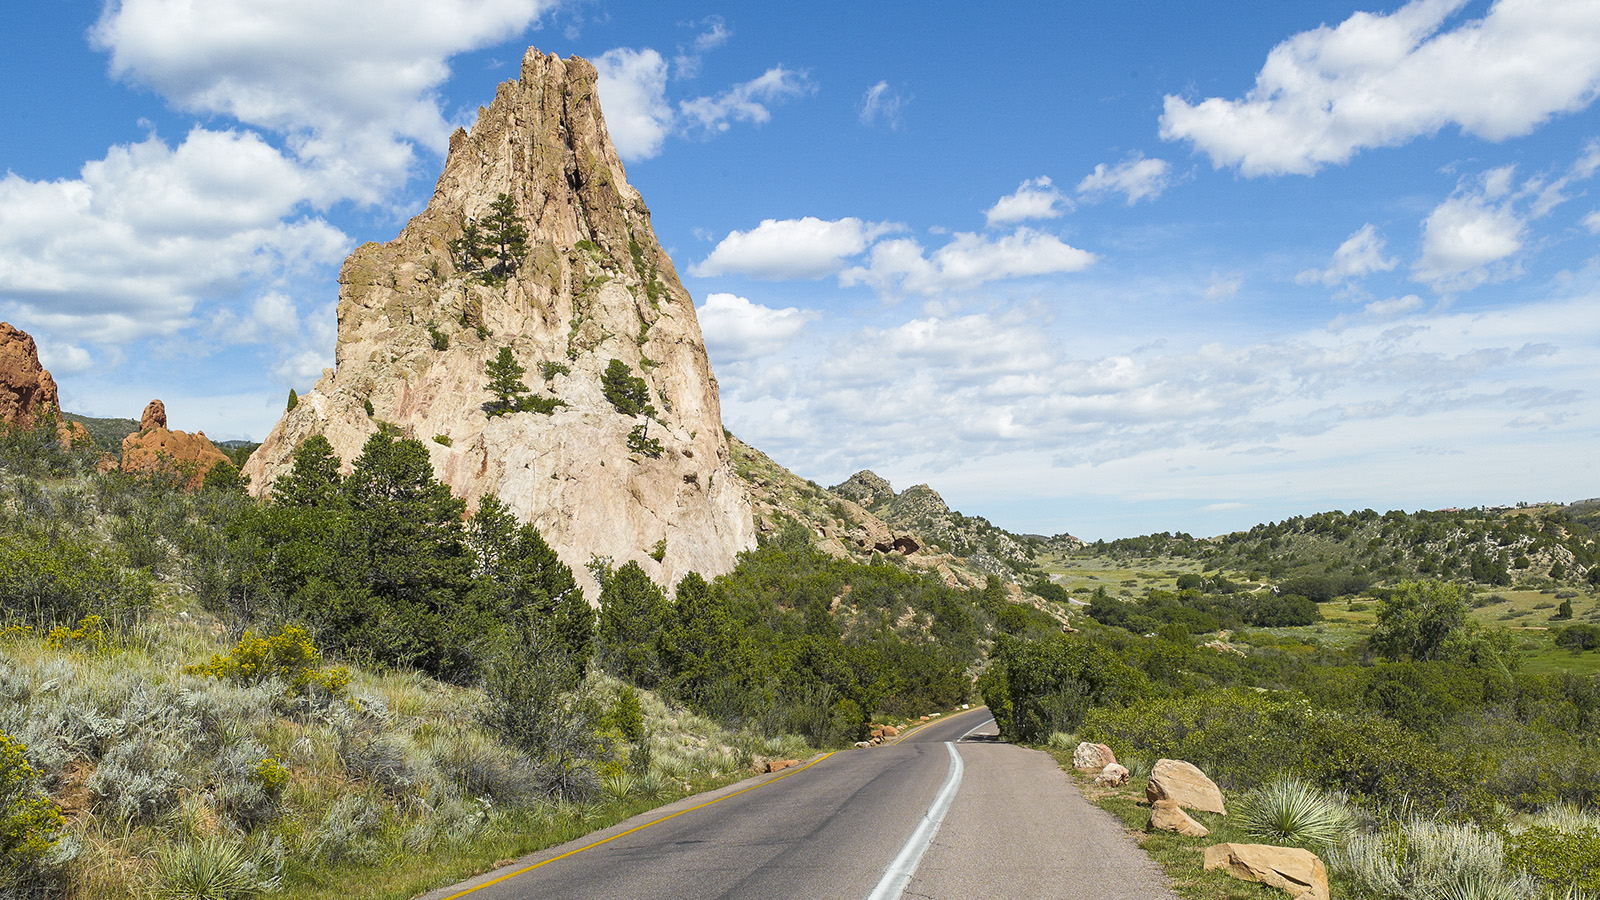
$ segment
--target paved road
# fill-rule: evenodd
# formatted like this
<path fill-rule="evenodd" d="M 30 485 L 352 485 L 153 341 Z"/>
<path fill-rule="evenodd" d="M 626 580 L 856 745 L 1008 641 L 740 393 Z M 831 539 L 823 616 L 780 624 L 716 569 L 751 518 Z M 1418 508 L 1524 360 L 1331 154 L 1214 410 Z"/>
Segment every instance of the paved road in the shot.
<path fill-rule="evenodd" d="M 1140 900 L 1173 897 L 1159 868 L 1130 841 L 1113 817 L 1089 805 L 1048 755 L 997 742 L 987 711 L 977 710 L 930 723 L 895 745 L 839 752 L 807 767 L 754 779 L 665 807 L 574 842 L 540 852 L 474 880 L 426 895 L 427 900 L 535 900 L 648 900 L 654 898 L 757 900 L 894 897 L 891 865 L 917 856 L 906 848 L 914 833 L 931 831 L 927 816 L 943 794 L 947 812 L 901 895 L 907 898 L 1070 898 L 1074 900 Z M 949 797 L 956 768 L 961 778 Z M 960 755 L 959 767 L 946 742 Z"/>

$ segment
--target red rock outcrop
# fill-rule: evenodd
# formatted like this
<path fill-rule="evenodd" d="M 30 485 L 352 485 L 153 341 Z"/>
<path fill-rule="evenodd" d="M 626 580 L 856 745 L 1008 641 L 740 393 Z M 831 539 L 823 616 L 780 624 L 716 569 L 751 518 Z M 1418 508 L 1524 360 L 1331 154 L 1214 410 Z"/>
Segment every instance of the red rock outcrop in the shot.
<path fill-rule="evenodd" d="M 229 457 L 209 440 L 202 431 L 192 435 L 168 429 L 165 407 L 161 400 L 156 399 L 149 404 L 142 415 L 140 431 L 123 438 L 121 470 L 126 473 L 146 473 L 165 470 L 179 474 L 184 480 L 184 487 L 189 490 L 197 489 L 208 471 L 219 462 L 230 462 Z"/>
<path fill-rule="evenodd" d="M 59 413 L 58 389 L 50 373 L 39 362 L 35 341 L 31 336 L 7 323 L 0 322 L 0 425 L 32 429 L 42 414 Z M 82 425 L 57 418 L 57 433 L 64 444 L 90 437 Z"/>

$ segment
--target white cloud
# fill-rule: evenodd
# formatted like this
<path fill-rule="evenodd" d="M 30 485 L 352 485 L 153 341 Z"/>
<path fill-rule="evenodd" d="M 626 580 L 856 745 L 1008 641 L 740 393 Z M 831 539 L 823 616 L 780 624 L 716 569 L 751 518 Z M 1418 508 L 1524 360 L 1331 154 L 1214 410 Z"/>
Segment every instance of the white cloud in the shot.
<path fill-rule="evenodd" d="M 846 264 L 845 259 L 862 253 L 873 239 L 898 227 L 881 223 L 871 223 L 849 217 L 836 220 L 823 220 L 810 216 L 799 219 L 776 220 L 766 219 L 750 231 L 731 231 L 703 261 L 689 268 L 690 274 L 701 277 L 738 273 L 765 279 L 815 279 L 838 273 Z"/>
<path fill-rule="evenodd" d="M 1600 211 L 1595 211 L 1587 215 L 1581 222 L 1591 233 L 1600 234 Z"/>
<path fill-rule="evenodd" d="M 1401 145 L 1453 124 L 1466 133 L 1492 141 L 1528 134 L 1550 118 L 1586 108 L 1600 92 L 1600 6 L 1588 0 L 1497 0 L 1484 17 L 1447 25 L 1467 0 L 1416 0 L 1388 15 L 1358 12 L 1336 27 L 1323 26 L 1291 37 L 1271 50 L 1253 88 L 1240 100 L 1210 98 L 1192 106 L 1179 96 L 1166 96 L 1160 131 L 1165 140 L 1189 140 L 1218 166 L 1238 166 L 1245 175 L 1310 174 L 1327 165 L 1345 163 L 1361 149 Z"/>
<path fill-rule="evenodd" d="M 1059 217 L 1071 208 L 1071 204 L 1052 183 L 1048 176 L 1023 181 L 1016 191 L 999 199 L 985 214 L 987 225 L 1006 224 L 1033 219 L 1047 219 Z"/>
<path fill-rule="evenodd" d="M 287 135 L 296 156 L 321 174 L 322 199 L 352 198 L 365 203 L 378 202 L 407 179 L 414 164 L 414 145 L 442 153 L 452 127 L 441 112 L 436 90 L 448 77 L 450 56 L 496 43 L 521 33 L 553 4 L 540 0 L 388 0 L 379 10 L 363 4 L 299 0 L 110 0 L 90 34 L 96 46 L 110 51 L 113 76 L 158 91 L 184 111 L 220 115 Z"/>
<path fill-rule="evenodd" d="M 75 374 L 89 370 L 93 364 L 93 359 L 86 349 L 63 342 L 53 341 L 40 342 L 37 348 L 41 365 L 57 379 L 64 374 Z"/>
<path fill-rule="evenodd" d="M 1466 290 L 1490 280 L 1502 279 L 1515 273 L 1514 267 L 1504 264 L 1491 271 L 1490 266 L 1508 259 L 1522 249 L 1525 225 L 1512 206 L 1515 197 L 1509 196 L 1511 169 L 1506 167 L 1485 174 L 1476 185 L 1446 200 L 1433 210 L 1424 222 L 1422 254 L 1413 267 L 1413 277 L 1442 291 Z"/>
<path fill-rule="evenodd" d="M 1384 256 L 1385 241 L 1374 225 L 1368 223 L 1351 235 L 1337 248 L 1327 269 L 1307 269 L 1297 274 L 1296 281 L 1303 284 L 1319 282 L 1328 287 L 1333 287 L 1378 271 L 1391 271 L 1398 265 L 1398 258 Z"/>
<path fill-rule="evenodd" d="M 1076 189 L 1078 194 L 1095 199 L 1114 193 L 1125 194 L 1127 205 L 1131 206 L 1143 199 L 1153 199 L 1159 196 L 1170 183 L 1168 163 L 1164 160 L 1146 158 L 1136 152 L 1111 168 L 1103 163 L 1097 164 L 1093 172 L 1080 181 Z"/>
<path fill-rule="evenodd" d="M 791 343 L 818 314 L 793 307 L 775 309 L 756 304 L 745 298 L 726 293 L 714 293 L 707 296 L 704 304 L 696 309 L 709 354 L 719 363 L 731 363 L 771 355 Z"/>
<path fill-rule="evenodd" d="M 624 160 L 648 159 L 657 155 L 672 127 L 673 113 L 666 100 L 668 68 L 660 54 L 652 49 L 617 48 L 607 51 L 595 60 L 598 77 L 598 88 L 608 131 L 619 154 Z"/>
<path fill-rule="evenodd" d="M 1237 273 L 1226 274 L 1213 272 L 1210 277 L 1204 293 L 1204 299 L 1212 301 L 1227 300 L 1236 296 L 1243 283 L 1243 276 Z"/>
<path fill-rule="evenodd" d="M 956 233 L 947 244 L 927 256 L 921 244 L 912 239 L 882 240 L 872 247 L 867 265 L 849 268 L 840 274 L 841 285 L 868 284 L 884 296 L 905 292 L 928 295 L 969 290 L 995 280 L 1074 272 L 1087 268 L 1097 259 L 1092 253 L 1070 246 L 1054 236 L 1023 227 L 1008 235 L 994 240 L 972 233 Z"/>
<path fill-rule="evenodd" d="M 867 89 L 862 98 L 858 119 L 862 125 L 871 126 L 880 120 L 892 130 L 899 127 L 901 109 L 912 99 L 892 89 L 887 80 L 881 80 Z"/>
<path fill-rule="evenodd" d="M 312 177 L 254 133 L 195 129 L 175 149 L 154 136 L 140 143 L 112 148 L 104 159 L 85 164 L 79 178 L 36 183 L 10 173 L 0 180 L 0 300 L 54 331 L 102 343 L 118 343 L 153 334 L 170 334 L 190 324 L 193 307 L 204 298 L 237 292 L 247 280 L 272 280 L 337 262 L 349 249 L 349 238 L 319 218 L 297 217 Z"/>
<path fill-rule="evenodd" d="M 705 28 L 694 39 L 688 48 L 680 47 L 673 60 L 673 75 L 678 78 L 693 78 L 698 76 L 703 62 L 703 55 L 726 44 L 733 34 L 722 17 L 713 15 L 706 18 L 697 23 Z"/>
<path fill-rule="evenodd" d="M 686 130 L 707 134 L 726 132 L 734 121 L 763 124 L 772 118 L 769 106 L 791 98 L 805 95 L 815 90 L 806 73 L 778 66 L 769 69 L 757 78 L 738 84 L 714 96 L 706 96 L 679 102 L 679 116 Z"/>

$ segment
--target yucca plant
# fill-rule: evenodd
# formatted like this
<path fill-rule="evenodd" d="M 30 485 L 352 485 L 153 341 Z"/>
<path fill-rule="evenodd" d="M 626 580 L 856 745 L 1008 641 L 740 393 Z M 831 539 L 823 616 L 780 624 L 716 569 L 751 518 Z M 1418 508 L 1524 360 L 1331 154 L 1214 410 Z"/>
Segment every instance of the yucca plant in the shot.
<path fill-rule="evenodd" d="M 1533 885 L 1526 879 L 1500 873 L 1492 874 L 1478 873 L 1463 877 L 1425 895 L 1428 900 L 1530 900 L 1537 895 Z"/>
<path fill-rule="evenodd" d="M 1272 843 L 1282 843 L 1318 848 L 1339 844 L 1350 832 L 1354 825 L 1354 818 L 1346 806 L 1338 799 L 1298 779 L 1290 777 L 1275 781 L 1245 795 L 1237 805 L 1236 816 L 1242 827 L 1253 836 Z"/>
<path fill-rule="evenodd" d="M 209 838 L 202 841 L 173 845 L 158 856 L 155 865 L 156 886 L 153 895 L 160 900 L 247 900 L 275 889 L 277 878 L 265 871 L 263 866 L 240 844 L 221 838 Z"/>
<path fill-rule="evenodd" d="M 620 772 L 607 776 L 604 780 L 604 789 L 608 797 L 614 800 L 622 800 L 635 793 L 637 786 L 637 781 L 634 776 L 626 772 Z"/>

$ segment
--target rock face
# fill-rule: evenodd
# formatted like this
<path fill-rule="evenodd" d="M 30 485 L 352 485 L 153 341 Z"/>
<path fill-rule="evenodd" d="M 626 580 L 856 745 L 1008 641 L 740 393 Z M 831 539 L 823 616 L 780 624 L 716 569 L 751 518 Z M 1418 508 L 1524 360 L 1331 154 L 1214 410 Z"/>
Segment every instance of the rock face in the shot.
<path fill-rule="evenodd" d="M 876 511 L 886 509 L 888 504 L 894 500 L 895 494 L 889 482 L 869 470 L 863 470 L 853 475 L 844 482 L 828 490 L 869 510 Z"/>
<path fill-rule="evenodd" d="M 1205 837 L 1209 835 L 1209 830 L 1184 812 L 1174 800 L 1158 800 L 1153 803 L 1149 825 L 1153 829 L 1171 831 L 1191 837 Z"/>
<path fill-rule="evenodd" d="M 473 508 L 485 493 L 495 493 L 523 520 L 534 524 L 595 597 L 585 564 L 594 556 L 639 563 L 654 580 L 669 587 L 691 569 L 709 577 L 731 570 L 736 553 L 755 545 L 751 507 L 732 471 L 717 392 L 692 302 L 653 233 L 648 208 L 626 178 L 598 106 L 595 68 L 585 60 L 543 55 L 530 47 L 517 80 L 505 82 L 471 129 L 453 134 L 445 169 L 428 206 L 389 243 L 362 245 L 341 270 L 336 365 L 287 412 L 244 468 L 258 494 L 291 467 L 294 450 L 313 433 L 325 435 L 348 468 L 383 422 L 426 445 L 437 476 Z M 454 246 L 469 223 L 486 229 L 503 194 L 529 240 L 503 284 L 474 270 Z M 562 402 L 549 416 L 530 410 L 489 418 L 486 364 L 509 347 L 533 395 Z M 613 359 L 642 379 L 654 416 L 620 414 L 603 392 L 602 376 Z"/>
<path fill-rule="evenodd" d="M 140 431 L 124 438 L 122 446 L 121 470 L 126 473 L 139 474 L 163 470 L 170 470 L 184 477 L 184 487 L 190 491 L 198 488 L 209 470 L 219 462 L 229 462 L 229 457 L 213 444 L 202 431 L 191 435 L 181 431 L 168 431 L 165 407 L 161 400 L 155 399 L 147 406 L 141 417 Z"/>
<path fill-rule="evenodd" d="M 1317 855 L 1303 849 L 1278 847 L 1269 845 L 1223 843 L 1205 849 L 1203 870 L 1220 869 L 1230 876 L 1241 880 L 1261 883 L 1287 891 L 1297 900 L 1329 900 L 1329 888 L 1325 864 Z"/>
<path fill-rule="evenodd" d="M 1226 814 L 1222 793 L 1215 783 L 1198 768 L 1187 762 L 1177 760 L 1161 759 L 1153 766 L 1146 790 L 1146 797 L 1152 804 L 1164 800 L 1172 800 L 1178 805 L 1189 809 Z"/>
<path fill-rule="evenodd" d="M 0 425 L 30 429 L 34 427 L 39 416 L 46 413 L 59 413 L 58 389 L 51 375 L 40 363 L 35 342 L 31 336 L 7 323 L 0 321 Z M 89 436 L 81 424 L 58 419 L 57 426 L 58 435 L 64 444 Z"/>

